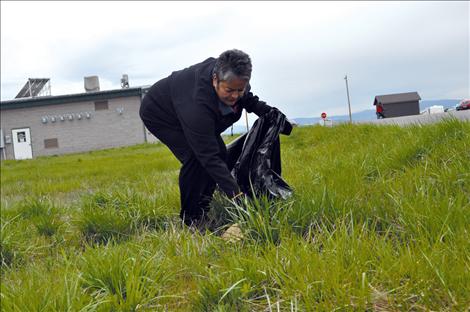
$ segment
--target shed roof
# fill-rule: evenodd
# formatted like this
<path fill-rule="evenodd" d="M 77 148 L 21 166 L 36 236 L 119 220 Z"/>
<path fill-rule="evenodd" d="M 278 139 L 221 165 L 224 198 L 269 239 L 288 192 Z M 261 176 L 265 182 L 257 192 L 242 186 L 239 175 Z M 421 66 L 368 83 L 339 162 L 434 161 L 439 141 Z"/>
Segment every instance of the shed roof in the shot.
<path fill-rule="evenodd" d="M 407 93 L 401 93 L 384 95 L 376 96 L 374 100 L 374 104 L 372 105 L 383 104 L 388 104 L 397 103 L 410 102 L 422 100 L 417 92 L 409 92 Z"/>
<path fill-rule="evenodd" d="M 75 94 L 52 96 L 44 96 L 29 98 L 20 98 L 12 100 L 0 102 L 0 110 L 42 106 L 51 105 L 55 105 L 78 102 L 102 100 L 121 97 L 137 96 L 141 96 L 143 87 L 135 87 L 133 88 L 119 89 L 103 91 L 91 92 Z"/>

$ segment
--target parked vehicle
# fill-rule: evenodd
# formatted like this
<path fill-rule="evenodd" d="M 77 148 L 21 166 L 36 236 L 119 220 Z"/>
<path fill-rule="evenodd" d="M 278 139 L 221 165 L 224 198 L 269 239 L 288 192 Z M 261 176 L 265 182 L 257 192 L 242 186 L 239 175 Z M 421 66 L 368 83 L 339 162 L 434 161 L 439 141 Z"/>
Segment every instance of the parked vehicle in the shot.
<path fill-rule="evenodd" d="M 444 107 L 441 105 L 433 105 L 420 112 L 420 114 L 430 114 L 443 113 L 444 111 Z"/>
<path fill-rule="evenodd" d="M 470 109 L 470 99 L 466 99 L 462 100 L 456 107 L 456 110 L 463 110 Z"/>

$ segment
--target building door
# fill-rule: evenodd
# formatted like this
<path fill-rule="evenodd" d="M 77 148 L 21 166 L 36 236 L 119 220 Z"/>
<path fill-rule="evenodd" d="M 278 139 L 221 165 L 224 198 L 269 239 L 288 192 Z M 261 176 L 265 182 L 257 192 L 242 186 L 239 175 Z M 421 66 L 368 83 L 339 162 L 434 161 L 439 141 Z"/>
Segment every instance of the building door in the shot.
<path fill-rule="evenodd" d="M 12 130 L 12 137 L 14 153 L 15 159 L 19 160 L 22 159 L 32 159 L 32 150 L 31 143 L 30 128 L 24 128 L 22 129 L 16 129 Z"/>

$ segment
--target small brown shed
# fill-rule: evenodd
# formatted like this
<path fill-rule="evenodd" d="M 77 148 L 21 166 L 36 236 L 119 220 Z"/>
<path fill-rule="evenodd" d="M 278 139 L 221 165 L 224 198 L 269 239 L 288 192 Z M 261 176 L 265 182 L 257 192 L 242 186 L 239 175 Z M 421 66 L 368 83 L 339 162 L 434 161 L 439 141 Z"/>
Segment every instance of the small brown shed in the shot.
<path fill-rule="evenodd" d="M 382 107 L 382 113 L 384 118 L 397 117 L 411 115 L 420 115 L 419 101 L 422 100 L 417 92 L 409 92 L 405 93 L 392 94 L 376 96 L 373 105 Z"/>

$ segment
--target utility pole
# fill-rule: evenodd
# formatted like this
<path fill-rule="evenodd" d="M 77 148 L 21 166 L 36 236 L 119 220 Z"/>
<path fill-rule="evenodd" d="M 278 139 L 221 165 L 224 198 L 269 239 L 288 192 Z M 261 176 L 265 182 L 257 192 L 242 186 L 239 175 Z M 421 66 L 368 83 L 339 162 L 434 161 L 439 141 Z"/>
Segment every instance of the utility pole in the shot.
<path fill-rule="evenodd" d="M 246 122 L 247 132 L 249 132 L 248 116 L 248 114 L 246 110 L 245 111 Z"/>
<path fill-rule="evenodd" d="M 352 123 L 351 107 L 350 103 L 350 99 L 348 85 L 347 75 L 346 74 L 344 78 L 346 82 L 347 97 L 348 99 L 349 115 L 350 123 Z"/>

